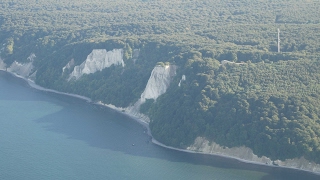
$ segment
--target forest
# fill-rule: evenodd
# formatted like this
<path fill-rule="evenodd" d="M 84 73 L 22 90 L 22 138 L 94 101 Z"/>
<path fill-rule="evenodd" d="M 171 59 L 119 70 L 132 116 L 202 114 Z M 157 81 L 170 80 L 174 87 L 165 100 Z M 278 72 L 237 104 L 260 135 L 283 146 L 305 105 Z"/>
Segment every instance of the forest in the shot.
<path fill-rule="evenodd" d="M 127 107 L 138 99 L 143 91 L 153 68 L 159 62 L 178 65 L 177 73 L 166 93 L 160 96 L 156 101 L 148 100 L 141 106 L 140 111 L 151 117 L 150 128 L 154 137 L 166 145 L 182 148 L 190 146 L 197 137 L 201 136 L 226 147 L 246 146 L 252 149 L 255 154 L 281 160 L 302 157 L 320 164 L 320 12 L 320 2 L 316 0 L 204 0 L 200 1 L 194 0 L 125 0 L 112 1 L 108 0 L 30 0 L 26 1 L 16 0 L 1 0 L 0 5 L 0 57 L 9 66 L 13 61 L 26 62 L 31 53 L 35 54 L 34 66 L 37 72 L 35 82 L 41 86 L 65 92 L 80 94 L 89 97 L 95 101 L 100 101 L 120 107 Z M 81 64 L 92 50 L 100 48 L 110 50 L 117 48 L 124 49 L 125 68 L 113 66 L 96 73 L 82 76 L 79 80 L 66 81 L 69 71 L 63 73 L 62 68 L 73 58 L 76 65 Z M 132 57 L 134 49 L 140 49 L 139 58 L 133 63 Z M 177 87 L 182 75 L 186 75 L 186 80 Z M 278 28 L 280 32 L 280 52 L 278 52 Z"/>

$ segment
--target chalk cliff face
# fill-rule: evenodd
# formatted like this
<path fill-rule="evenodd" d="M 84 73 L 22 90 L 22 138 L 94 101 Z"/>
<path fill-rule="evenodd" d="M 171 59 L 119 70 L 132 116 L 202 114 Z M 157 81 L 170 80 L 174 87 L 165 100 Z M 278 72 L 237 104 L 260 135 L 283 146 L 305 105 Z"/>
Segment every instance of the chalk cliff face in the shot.
<path fill-rule="evenodd" d="M 271 165 L 274 163 L 280 166 L 294 168 L 316 172 L 320 173 L 320 165 L 309 161 L 304 158 L 289 159 L 284 161 L 277 160 L 273 162 L 272 160 L 264 156 L 260 157 L 254 154 L 251 149 L 243 146 L 239 147 L 229 148 L 223 147 L 213 142 L 210 142 L 204 138 L 200 137 L 195 139 L 195 143 L 186 149 L 198 152 L 228 156 L 247 161 L 256 162 L 263 164 Z M 148 124 L 150 120 L 146 115 L 139 113 L 140 106 L 148 99 L 152 99 L 156 100 L 158 97 L 166 92 L 173 78 L 176 74 L 177 67 L 174 65 L 169 65 L 165 66 L 155 66 L 146 85 L 144 92 L 141 94 L 140 99 L 131 106 L 125 108 L 121 108 L 110 105 L 107 106 L 116 109 L 129 115 L 142 120 Z M 74 67 L 74 70 L 69 77 L 74 77 L 77 79 L 84 74 L 88 74 L 96 72 L 113 65 L 125 65 L 122 58 L 123 57 L 123 53 L 121 49 L 117 49 L 107 52 L 106 50 L 98 49 L 92 51 L 81 65 Z M 36 73 L 34 70 L 33 62 L 36 57 L 35 54 L 31 54 L 27 59 L 26 63 L 13 62 L 9 68 L 0 57 L 0 70 L 6 70 L 27 78 L 34 78 Z M 74 65 L 74 61 L 72 59 L 62 70 L 71 69 Z M 186 80 L 186 76 L 183 75 L 178 85 L 180 86 L 182 82 Z M 137 59 L 139 52 L 138 49 L 133 56 L 133 58 Z"/>
<path fill-rule="evenodd" d="M 83 63 L 78 66 L 75 66 L 73 71 L 70 75 L 69 80 L 72 78 L 78 79 L 79 78 L 84 74 L 88 74 L 95 73 L 95 72 L 103 70 L 103 69 L 111 66 L 112 65 L 120 65 L 125 66 L 123 59 L 123 50 L 121 49 L 116 49 L 107 52 L 105 49 L 94 49 L 87 57 L 87 58 Z"/>
<path fill-rule="evenodd" d="M 64 73 L 67 69 L 69 69 L 73 68 L 75 63 L 74 60 L 75 59 L 71 59 L 67 64 L 67 65 L 62 68 L 62 72 Z"/>
<path fill-rule="evenodd" d="M 294 159 L 288 159 L 284 161 L 277 160 L 273 162 L 270 158 L 264 157 L 266 156 L 259 157 L 253 153 L 253 151 L 249 148 L 243 146 L 239 147 L 235 147 L 231 148 L 223 147 L 213 142 L 209 143 L 210 142 L 206 139 L 202 137 L 197 137 L 195 140 L 194 144 L 187 148 L 187 150 L 190 150 L 198 152 L 210 154 L 221 155 L 236 158 L 241 160 L 259 163 L 269 165 L 271 165 L 275 164 L 279 166 L 286 167 L 294 168 L 315 172 L 320 172 L 320 164 L 316 164 L 308 161 L 304 158 L 303 157 Z"/>
<path fill-rule="evenodd" d="M 127 114 L 133 117 L 138 118 L 143 121 L 147 123 L 151 122 L 150 121 L 149 117 L 143 114 L 139 111 L 141 104 L 143 104 L 146 100 L 147 99 L 152 99 L 156 100 L 160 95 L 164 94 L 169 86 L 172 79 L 176 74 L 176 72 L 177 66 L 173 65 L 169 65 L 165 66 L 155 66 L 155 67 L 151 73 L 149 80 L 144 91 L 141 95 L 141 97 L 137 102 L 130 106 L 126 108 L 120 108 L 109 105 L 108 106 L 114 109 L 118 110 Z"/>
<path fill-rule="evenodd" d="M 178 86 L 180 87 L 182 82 L 185 81 L 186 81 L 186 76 L 184 74 L 179 82 Z"/>
<path fill-rule="evenodd" d="M 7 68 L 7 71 L 11 72 L 24 77 L 28 78 L 31 74 L 35 74 L 35 72 L 33 72 L 34 67 L 33 64 L 34 58 L 36 58 L 35 54 L 32 53 L 27 59 L 29 61 L 25 63 L 20 63 L 16 61 L 13 62 L 10 67 Z"/>
<path fill-rule="evenodd" d="M 156 100 L 160 95 L 164 94 L 169 86 L 172 79 L 176 74 L 176 69 L 178 68 L 174 65 L 170 65 L 162 66 L 157 65 L 153 70 L 144 91 L 141 95 L 141 102 L 144 103 L 146 99 L 152 99 Z"/>

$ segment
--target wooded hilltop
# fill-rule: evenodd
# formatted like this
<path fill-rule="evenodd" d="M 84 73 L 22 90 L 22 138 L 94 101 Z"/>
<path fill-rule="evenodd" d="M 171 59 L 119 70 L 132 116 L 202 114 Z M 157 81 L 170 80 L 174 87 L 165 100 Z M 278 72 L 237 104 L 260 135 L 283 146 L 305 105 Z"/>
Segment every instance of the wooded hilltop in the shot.
<path fill-rule="evenodd" d="M 127 107 L 139 99 L 156 64 L 161 65 L 170 64 L 178 66 L 177 71 L 166 93 L 154 100 L 150 99 L 140 106 L 140 111 L 150 117 L 150 128 L 154 137 L 165 145 L 182 148 L 186 148 L 192 144 L 197 137 L 204 137 L 226 147 L 246 146 L 252 149 L 255 154 L 281 160 L 303 156 L 309 160 L 320 164 L 320 12 L 320 2 L 316 0 L 196 0 L 116 0 L 30 0 L 26 1 L 16 0 L 1 0 L 0 5 L 0 58 L 9 66 L 15 61 L 23 63 L 28 62 L 29 55 L 35 53 L 33 64 L 36 71 L 35 82 L 43 87 L 86 96 L 94 100 L 120 107 Z M 92 74 L 86 74 L 77 79 L 66 80 L 73 69 L 63 71 L 63 67 L 73 59 L 75 65 L 80 65 L 94 49 L 123 49 L 123 58 L 125 66 L 112 66 Z M 278 29 L 280 29 L 281 52 L 278 51 Z M 133 62 L 134 50 L 139 50 L 139 56 Z M 178 85 L 183 75 L 187 78 Z"/>

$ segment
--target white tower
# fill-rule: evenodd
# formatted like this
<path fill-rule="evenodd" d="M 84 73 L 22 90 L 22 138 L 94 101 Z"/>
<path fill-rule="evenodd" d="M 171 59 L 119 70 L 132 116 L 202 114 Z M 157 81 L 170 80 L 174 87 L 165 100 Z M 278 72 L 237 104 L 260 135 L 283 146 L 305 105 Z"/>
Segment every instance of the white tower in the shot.
<path fill-rule="evenodd" d="M 280 29 L 278 27 L 278 53 L 280 53 Z"/>

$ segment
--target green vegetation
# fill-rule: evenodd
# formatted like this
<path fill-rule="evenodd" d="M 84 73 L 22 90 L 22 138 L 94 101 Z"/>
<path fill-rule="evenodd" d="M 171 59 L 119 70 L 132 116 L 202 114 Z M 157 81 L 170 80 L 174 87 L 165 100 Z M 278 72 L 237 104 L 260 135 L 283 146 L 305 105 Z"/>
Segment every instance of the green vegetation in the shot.
<path fill-rule="evenodd" d="M 174 64 L 178 66 L 177 74 L 166 93 L 159 97 L 156 101 L 148 100 L 139 109 L 151 117 L 150 127 L 155 138 L 167 145 L 184 148 L 192 144 L 196 137 L 201 136 L 225 146 L 232 147 L 244 145 L 251 148 L 259 156 L 265 155 L 274 159 L 283 159 L 303 156 L 308 159 L 320 163 L 320 31 L 320 3 L 315 0 L 244 0 L 240 1 L 228 0 L 177 0 L 173 1 L 139 0 L 115 1 L 103 0 L 30 0 L 26 1 L 12 0 L 1 0 L 0 5 L 0 56 L 8 65 L 17 60 L 23 63 L 31 53 L 37 54 L 34 63 L 37 72 L 36 83 L 42 86 L 62 91 L 75 93 L 118 106 L 125 107 L 135 102 L 143 91 L 154 65 Z M 123 47 L 125 67 L 113 66 L 96 73 L 83 76 L 77 80 L 66 81 L 72 69 L 62 72 L 62 68 L 73 58 L 75 65 L 81 64 L 92 50 L 98 48 L 110 50 Z M 281 29 L 281 53 L 277 52 L 277 28 Z M 137 59 L 133 61 L 133 52 L 138 49 L 140 53 Z M 187 79 L 177 86 L 183 74 Z M 233 62 L 220 65 L 224 59 Z"/>
<path fill-rule="evenodd" d="M 186 70 L 188 81 L 183 82 L 181 87 L 174 86 L 153 105 L 149 112 L 153 121 L 150 125 L 154 136 L 159 139 L 163 139 L 166 144 L 185 147 L 189 145 L 198 136 L 204 136 L 222 145 L 231 147 L 244 145 L 251 148 L 258 155 L 265 155 L 274 159 L 283 159 L 304 156 L 319 162 L 320 149 L 319 145 L 320 125 L 319 115 L 320 111 L 320 89 L 319 85 L 320 79 L 319 69 L 320 65 L 319 61 L 282 61 L 275 63 L 251 63 L 218 65 L 209 60 L 199 60 L 193 62 L 190 67 L 204 66 L 208 69 L 202 73 L 192 74 Z"/>

